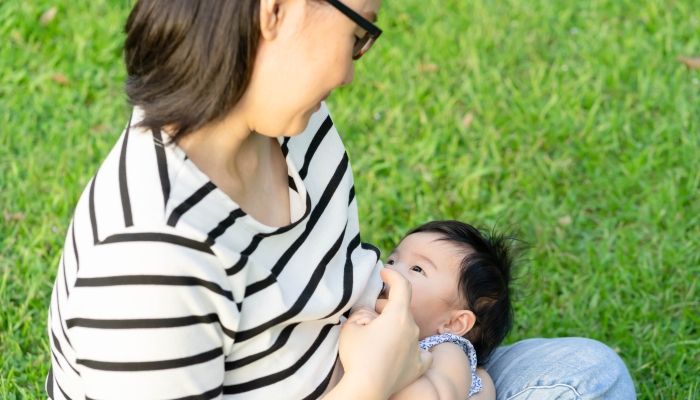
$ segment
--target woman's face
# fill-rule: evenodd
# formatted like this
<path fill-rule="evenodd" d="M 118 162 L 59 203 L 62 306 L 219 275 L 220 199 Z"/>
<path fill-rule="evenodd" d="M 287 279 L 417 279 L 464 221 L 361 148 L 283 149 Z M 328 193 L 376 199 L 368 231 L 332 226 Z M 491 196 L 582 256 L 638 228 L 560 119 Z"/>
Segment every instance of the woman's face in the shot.
<path fill-rule="evenodd" d="M 353 47 L 357 38 L 363 36 L 365 31 L 345 15 L 325 1 L 299 0 L 261 0 L 261 38 L 250 84 L 243 99 L 251 130 L 269 136 L 294 136 L 304 131 L 312 114 L 320 109 L 320 103 L 328 97 L 333 89 L 351 83 L 354 77 Z M 375 21 L 382 0 L 343 0 L 344 4 L 370 21 Z"/>

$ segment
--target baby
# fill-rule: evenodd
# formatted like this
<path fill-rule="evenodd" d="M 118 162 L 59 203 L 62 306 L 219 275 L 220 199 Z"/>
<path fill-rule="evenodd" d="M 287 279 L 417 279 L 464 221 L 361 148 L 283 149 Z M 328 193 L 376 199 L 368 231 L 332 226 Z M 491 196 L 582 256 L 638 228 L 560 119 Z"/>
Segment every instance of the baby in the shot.
<path fill-rule="evenodd" d="M 387 259 L 385 267 L 399 271 L 412 285 L 412 295 L 410 307 L 414 320 L 420 331 L 420 347 L 433 353 L 433 365 L 420 378 L 390 398 L 392 400 L 419 399 L 495 399 L 495 388 L 486 371 L 477 367 L 486 363 L 492 353 L 501 343 L 512 327 L 513 313 L 510 297 L 514 257 L 511 245 L 515 239 L 504 235 L 483 233 L 468 224 L 456 221 L 433 221 L 425 224 L 409 232 Z M 381 313 L 387 301 L 390 288 L 386 286 L 377 301 L 375 310 L 360 308 L 351 314 L 346 323 L 368 324 Z"/>

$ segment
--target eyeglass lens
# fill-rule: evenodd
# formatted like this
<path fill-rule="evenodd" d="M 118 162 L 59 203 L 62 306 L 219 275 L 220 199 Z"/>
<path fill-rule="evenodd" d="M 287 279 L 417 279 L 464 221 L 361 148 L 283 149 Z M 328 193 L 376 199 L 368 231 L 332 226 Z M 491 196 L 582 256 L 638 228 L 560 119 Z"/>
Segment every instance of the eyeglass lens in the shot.
<path fill-rule="evenodd" d="M 353 51 L 353 58 L 356 60 L 360 58 L 365 53 L 370 49 L 375 40 L 375 37 L 369 33 L 366 33 L 363 37 L 356 42 Z"/>

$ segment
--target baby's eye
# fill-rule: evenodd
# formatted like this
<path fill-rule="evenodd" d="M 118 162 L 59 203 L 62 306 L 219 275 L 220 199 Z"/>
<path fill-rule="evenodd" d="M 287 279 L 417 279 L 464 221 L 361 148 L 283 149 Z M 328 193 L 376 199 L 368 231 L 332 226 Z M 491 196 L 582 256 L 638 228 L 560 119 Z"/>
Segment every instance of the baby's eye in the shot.
<path fill-rule="evenodd" d="M 394 265 L 395 262 L 392 260 L 390 260 L 386 262 L 388 263 L 386 264 L 390 265 Z"/>
<path fill-rule="evenodd" d="M 424 273 L 421 267 L 417 266 L 414 266 L 409 269 L 412 271 L 413 271 L 417 272 L 421 274 L 425 274 Z"/>

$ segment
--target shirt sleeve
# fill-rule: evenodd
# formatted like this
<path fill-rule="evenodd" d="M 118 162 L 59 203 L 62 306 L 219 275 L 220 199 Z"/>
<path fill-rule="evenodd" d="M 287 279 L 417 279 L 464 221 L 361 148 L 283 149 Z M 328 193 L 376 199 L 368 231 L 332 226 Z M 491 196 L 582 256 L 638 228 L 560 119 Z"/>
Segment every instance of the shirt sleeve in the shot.
<path fill-rule="evenodd" d="M 352 307 L 351 311 L 353 311 L 359 307 L 365 306 L 374 309 L 377 298 L 381 292 L 383 287 L 383 282 L 380 276 L 380 272 L 383 267 L 381 260 L 378 260 L 370 275 L 365 288 L 358 300 Z"/>
<path fill-rule="evenodd" d="M 229 279 L 215 256 L 199 249 L 184 246 L 180 243 L 152 242 L 124 242 L 96 246 L 81 266 L 74 286 L 64 306 L 63 315 L 75 356 L 74 363 L 87 398 L 102 399 L 154 399 L 213 398 L 221 393 L 224 380 L 224 358 L 233 344 L 240 317 L 236 299 L 242 301 L 243 293 L 233 293 Z"/>

